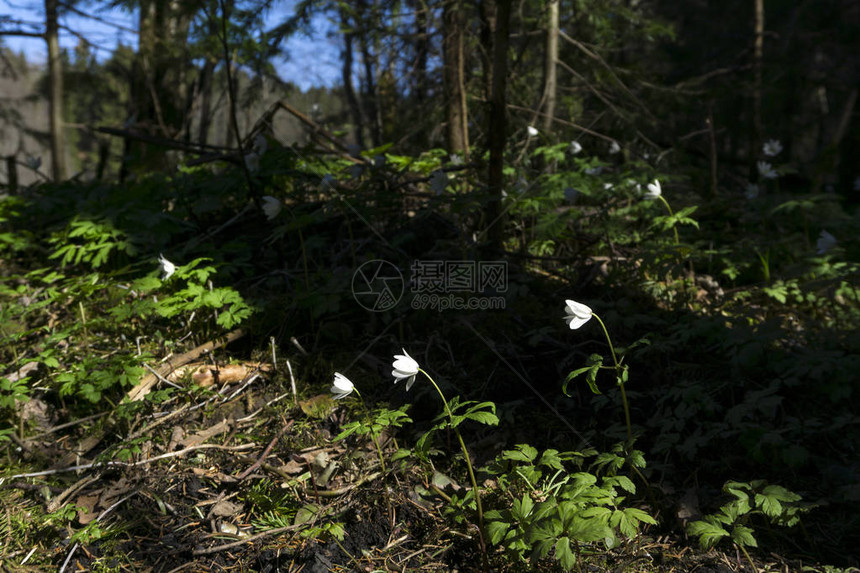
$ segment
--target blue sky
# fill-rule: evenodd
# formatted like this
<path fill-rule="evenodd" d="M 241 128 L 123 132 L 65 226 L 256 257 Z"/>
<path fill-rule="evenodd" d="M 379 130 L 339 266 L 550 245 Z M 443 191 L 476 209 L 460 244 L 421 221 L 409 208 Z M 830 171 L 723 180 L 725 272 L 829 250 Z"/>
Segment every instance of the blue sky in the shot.
<path fill-rule="evenodd" d="M 326 32 L 330 27 L 322 17 L 314 21 L 314 33 L 312 38 L 301 36 L 291 39 L 286 45 L 289 56 L 285 61 L 276 62 L 277 69 L 282 78 L 297 85 L 303 90 L 316 86 L 331 85 L 337 81 L 340 74 L 338 38 L 328 38 Z M 92 8 L 91 3 L 81 3 L 81 11 L 97 15 L 104 23 L 72 14 L 61 17 L 61 23 L 84 36 L 98 48 L 99 57 L 106 57 L 120 41 L 128 45 L 136 45 L 136 36 L 128 30 L 136 29 L 136 16 L 120 9 L 109 10 Z M 40 0 L 0 0 L 0 16 L 6 16 L 34 25 L 25 29 L 41 31 L 44 14 L 44 2 Z M 23 51 L 31 62 L 44 63 L 46 59 L 46 49 L 44 40 L 34 38 L 3 36 L 2 43 L 16 52 Z M 273 25 L 281 21 L 290 14 L 295 4 L 294 0 L 284 0 L 269 15 Z M 60 47 L 71 50 L 78 42 L 78 38 L 67 30 L 60 30 Z M 8 24 L 7 29 L 21 27 Z"/>

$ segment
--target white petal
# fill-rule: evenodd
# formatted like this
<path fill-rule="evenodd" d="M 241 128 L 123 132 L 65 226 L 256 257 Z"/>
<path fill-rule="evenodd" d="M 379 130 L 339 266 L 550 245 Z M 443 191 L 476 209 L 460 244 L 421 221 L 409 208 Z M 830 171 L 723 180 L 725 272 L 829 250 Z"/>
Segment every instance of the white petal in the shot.
<path fill-rule="evenodd" d="M 163 275 L 162 280 L 167 280 L 174 273 L 176 269 L 175 265 L 164 257 L 163 254 L 160 254 L 159 261 Z"/>
<path fill-rule="evenodd" d="M 529 137 L 536 137 L 539 133 L 539 132 L 536 128 L 532 126 L 528 126 L 527 129 L 527 133 Z"/>

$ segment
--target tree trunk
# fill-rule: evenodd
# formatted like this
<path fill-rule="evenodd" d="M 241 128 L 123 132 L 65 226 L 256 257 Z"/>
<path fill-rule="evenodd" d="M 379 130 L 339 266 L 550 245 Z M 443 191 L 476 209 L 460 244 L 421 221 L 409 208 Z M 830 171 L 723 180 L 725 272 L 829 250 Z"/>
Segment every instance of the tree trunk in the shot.
<path fill-rule="evenodd" d="M 344 45 L 341 73 L 345 98 L 353 119 L 354 127 L 354 140 L 357 145 L 364 147 L 364 123 L 360 105 L 354 89 L 352 76 L 353 60 L 353 49 L 354 33 L 352 30 L 352 25 L 345 7 L 342 4 L 339 11 L 343 29 Z"/>
<path fill-rule="evenodd" d="M 446 121 L 446 142 L 449 153 L 456 153 L 468 158 L 469 141 L 468 136 L 468 118 L 466 100 L 466 92 L 464 82 L 464 20 L 462 0 L 448 0 L 443 6 L 443 71 L 444 81 Z"/>
<path fill-rule="evenodd" d="M 481 23 L 480 28 L 481 61 L 482 65 L 484 97 L 487 102 L 492 98 L 492 69 L 493 47 L 493 36 L 495 28 L 496 15 L 495 0 L 479 0 L 479 10 Z"/>
<path fill-rule="evenodd" d="M 556 105 L 557 83 L 557 70 L 559 29 L 559 0 L 549 0 L 547 7 L 547 29 L 545 57 L 544 112 L 542 127 L 543 131 L 548 135 L 551 131 Z"/>
<path fill-rule="evenodd" d="M 504 214 L 501 209 L 503 184 L 504 151 L 506 139 L 506 98 L 507 54 L 509 38 L 509 24 L 511 8 L 511 0 L 497 0 L 496 5 L 497 12 L 493 39 L 492 64 L 492 92 L 490 102 L 489 124 L 487 128 L 488 152 L 489 150 L 488 184 L 491 195 L 488 205 L 488 234 L 490 248 L 501 251 L 503 244 Z"/>
<path fill-rule="evenodd" d="M 202 98 L 200 112 L 200 120 L 197 141 L 201 144 L 206 144 L 212 120 L 212 97 L 214 89 L 214 72 L 216 60 L 212 58 L 206 58 L 201 74 L 200 83 L 200 90 Z"/>
<path fill-rule="evenodd" d="M 756 160 L 761 150 L 762 140 L 762 79 L 763 57 L 764 27 L 764 0 L 753 0 L 755 7 L 754 34 L 753 67 L 754 73 L 753 96 L 753 114 L 750 161 L 750 170 L 754 175 Z"/>
<path fill-rule="evenodd" d="M 50 143 L 52 162 L 52 176 L 54 181 L 58 182 L 64 179 L 66 175 L 64 126 L 63 117 L 63 88 L 62 63 L 58 40 L 58 0 L 45 0 L 46 24 L 46 36 L 50 85 L 49 109 Z"/>

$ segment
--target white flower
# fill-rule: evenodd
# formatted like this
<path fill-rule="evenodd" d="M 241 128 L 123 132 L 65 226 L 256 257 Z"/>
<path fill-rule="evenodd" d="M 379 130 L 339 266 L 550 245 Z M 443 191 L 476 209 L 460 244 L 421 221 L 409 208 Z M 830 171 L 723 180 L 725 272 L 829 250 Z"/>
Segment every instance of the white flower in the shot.
<path fill-rule="evenodd" d="M 253 148 L 256 153 L 260 156 L 264 155 L 267 150 L 268 144 L 266 137 L 262 134 L 258 134 L 254 139 Z"/>
<path fill-rule="evenodd" d="M 539 135 L 539 131 L 534 127 L 530 125 L 530 126 L 527 127 L 527 131 L 528 137 L 535 137 Z"/>
<path fill-rule="evenodd" d="M 280 212 L 283 205 L 281 201 L 274 197 L 266 195 L 262 197 L 263 205 L 262 203 L 262 208 L 268 220 L 274 219 Z"/>
<path fill-rule="evenodd" d="M 614 185 L 612 183 L 608 183 L 608 182 L 603 185 L 604 190 L 609 190 L 613 189 Z"/>
<path fill-rule="evenodd" d="M 826 253 L 832 249 L 837 245 L 837 241 L 835 237 L 831 234 L 825 230 L 822 230 L 816 243 L 817 249 L 817 254 L 822 255 Z"/>
<path fill-rule="evenodd" d="M 746 188 L 744 192 L 745 197 L 749 200 L 753 200 L 757 198 L 760 193 L 760 189 L 757 184 L 749 183 Z"/>
<path fill-rule="evenodd" d="M 340 399 L 344 398 L 354 391 L 355 388 L 353 383 L 346 377 L 340 373 L 336 372 L 335 371 L 333 384 L 330 390 L 334 395 L 334 399 Z"/>
<path fill-rule="evenodd" d="M 452 165 L 457 166 L 463 165 L 464 161 L 463 157 L 458 154 L 454 154 L 450 156 L 450 162 Z"/>
<path fill-rule="evenodd" d="M 248 170 L 252 172 L 255 172 L 259 170 L 260 162 L 260 156 L 255 152 L 250 152 L 252 153 L 247 153 L 244 157 L 245 164 Z"/>
<path fill-rule="evenodd" d="M 581 144 L 577 141 L 572 141 L 569 147 L 571 154 L 575 155 L 581 152 L 582 148 Z"/>
<path fill-rule="evenodd" d="M 403 355 L 394 355 L 393 370 L 392 374 L 395 378 L 395 383 L 405 379 L 406 381 L 406 391 L 410 390 L 414 382 L 419 369 L 418 363 L 403 349 Z"/>
<path fill-rule="evenodd" d="M 589 321 L 593 314 L 592 309 L 586 305 L 577 302 L 572 300 L 566 300 L 566 305 L 565 309 L 566 315 L 564 319 L 568 324 L 571 329 L 577 329 L 579 328 Z"/>
<path fill-rule="evenodd" d="M 770 163 L 763 161 L 758 161 L 757 166 L 760 176 L 766 179 L 775 179 L 779 176 Z"/>
<path fill-rule="evenodd" d="M 430 184 L 431 188 L 436 195 L 440 195 L 446 188 L 449 181 L 449 177 L 444 171 L 438 170 L 431 175 L 430 180 Z"/>
<path fill-rule="evenodd" d="M 521 194 L 526 192 L 529 188 L 529 184 L 528 180 L 523 177 L 519 177 L 514 185 L 513 189 L 516 193 Z"/>
<path fill-rule="evenodd" d="M 763 148 L 763 153 L 767 156 L 773 157 L 779 154 L 783 149 L 783 147 L 780 141 L 775 139 L 772 139 L 764 143 Z"/>
<path fill-rule="evenodd" d="M 662 195 L 661 183 L 656 179 L 651 183 L 647 184 L 647 190 L 644 195 L 645 200 L 655 200 Z"/>
<path fill-rule="evenodd" d="M 26 166 L 35 171 L 38 170 L 41 165 L 42 161 L 41 157 L 37 156 L 27 155 L 24 162 L 25 162 Z"/>
<path fill-rule="evenodd" d="M 164 281 L 170 278 L 174 273 L 176 269 L 175 265 L 164 257 L 163 254 L 160 254 L 159 261 L 163 275 L 161 280 Z"/>
<path fill-rule="evenodd" d="M 616 154 L 621 151 L 621 148 L 617 141 L 612 141 L 609 151 L 610 154 Z"/>
<path fill-rule="evenodd" d="M 594 176 L 599 175 L 602 173 L 603 167 L 599 165 L 598 166 L 586 168 L 584 172 L 588 175 L 592 175 Z"/>

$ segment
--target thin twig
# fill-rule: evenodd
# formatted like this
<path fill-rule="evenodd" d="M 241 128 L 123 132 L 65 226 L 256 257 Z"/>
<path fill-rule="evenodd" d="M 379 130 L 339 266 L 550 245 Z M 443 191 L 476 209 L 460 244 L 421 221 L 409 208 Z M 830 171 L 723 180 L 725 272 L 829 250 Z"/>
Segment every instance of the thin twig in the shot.
<path fill-rule="evenodd" d="M 148 464 L 155 461 L 180 456 L 193 451 L 201 449 L 215 449 L 229 451 L 239 451 L 257 447 L 253 444 L 244 444 L 237 446 L 225 446 L 214 444 L 202 444 L 193 446 L 175 452 L 171 452 L 136 462 L 121 462 L 115 461 L 99 462 L 56 469 L 8 476 L 9 479 L 37 477 L 62 473 L 73 472 L 95 468 L 122 467 L 135 467 Z"/>
<path fill-rule="evenodd" d="M 290 421 L 286 423 L 270 442 L 259 457 L 256 462 L 238 476 L 237 480 L 243 480 L 262 464 L 264 459 L 267 457 L 277 442 L 283 435 L 287 431 L 292 427 L 295 421 L 291 419 Z"/>

